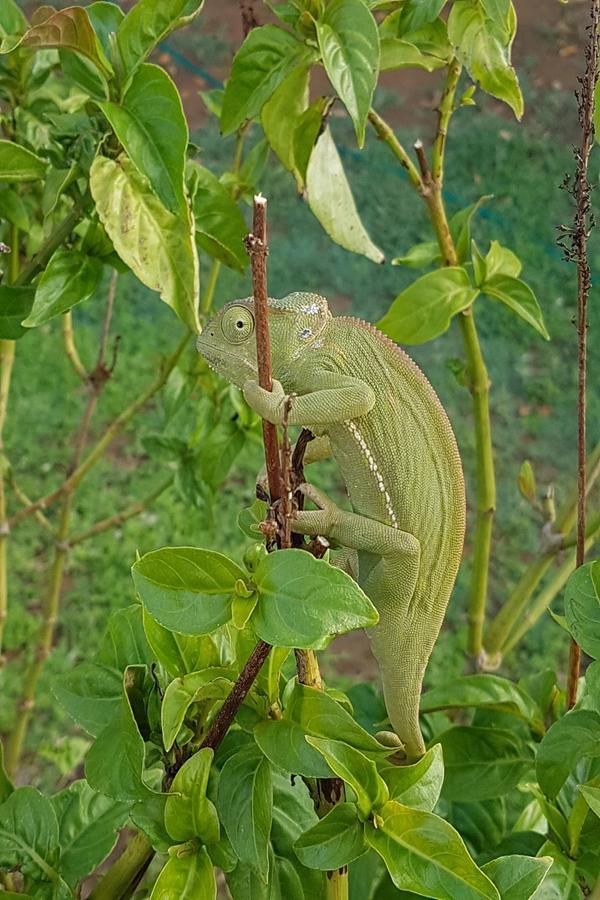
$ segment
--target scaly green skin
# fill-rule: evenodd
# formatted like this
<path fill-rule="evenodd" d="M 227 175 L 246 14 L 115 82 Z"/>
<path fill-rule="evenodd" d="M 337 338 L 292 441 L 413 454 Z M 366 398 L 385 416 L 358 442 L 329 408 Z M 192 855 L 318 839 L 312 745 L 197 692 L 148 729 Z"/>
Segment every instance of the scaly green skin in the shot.
<path fill-rule="evenodd" d="M 323 535 L 334 544 L 357 552 L 359 582 L 378 610 L 380 623 L 369 631 L 373 653 L 379 664 L 388 716 L 410 759 L 420 758 L 425 749 L 417 719 L 424 672 L 440 628 L 460 562 L 465 526 L 465 498 L 461 463 L 453 432 L 440 402 L 423 374 L 404 352 L 371 325 L 356 319 L 330 316 L 326 301 L 317 295 L 298 293 L 268 303 L 274 385 L 272 394 L 258 386 L 252 298 L 230 303 L 209 323 L 198 339 L 198 349 L 219 373 L 243 389 L 247 402 L 261 417 L 277 425 L 282 423 L 286 395 L 292 395 L 289 424 L 307 427 L 319 437 L 309 457 L 322 459 L 330 452 L 338 462 L 354 511 L 346 513 L 309 484 L 300 488 L 318 509 L 299 513 L 292 526 L 297 533 Z"/>

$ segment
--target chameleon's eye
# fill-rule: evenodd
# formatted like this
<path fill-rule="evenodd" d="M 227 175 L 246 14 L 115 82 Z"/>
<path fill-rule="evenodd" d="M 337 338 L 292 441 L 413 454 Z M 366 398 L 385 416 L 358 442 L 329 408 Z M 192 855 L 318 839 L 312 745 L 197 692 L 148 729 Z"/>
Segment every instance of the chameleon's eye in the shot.
<path fill-rule="evenodd" d="M 239 306 L 228 309 L 223 316 L 221 325 L 224 337 L 230 342 L 235 343 L 240 343 L 248 339 L 252 334 L 254 330 L 254 318 L 252 312 L 246 307 Z"/>

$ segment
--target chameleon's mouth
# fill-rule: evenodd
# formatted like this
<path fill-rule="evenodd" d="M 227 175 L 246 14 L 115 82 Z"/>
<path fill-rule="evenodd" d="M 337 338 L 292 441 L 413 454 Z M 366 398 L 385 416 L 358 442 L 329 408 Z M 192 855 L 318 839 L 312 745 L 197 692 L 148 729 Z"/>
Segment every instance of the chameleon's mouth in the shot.
<path fill-rule="evenodd" d="M 228 348 L 226 355 L 211 344 L 210 340 L 203 340 L 201 333 L 196 340 L 196 347 L 198 351 L 206 360 L 209 368 L 232 383 L 241 388 L 247 379 L 257 377 L 257 369 L 243 356 Z"/>

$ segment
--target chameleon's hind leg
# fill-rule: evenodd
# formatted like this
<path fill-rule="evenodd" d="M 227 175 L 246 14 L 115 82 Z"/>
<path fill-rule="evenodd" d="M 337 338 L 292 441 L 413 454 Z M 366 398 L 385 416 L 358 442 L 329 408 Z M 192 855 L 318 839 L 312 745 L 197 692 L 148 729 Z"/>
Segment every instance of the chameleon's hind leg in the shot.
<path fill-rule="evenodd" d="M 294 531 L 306 534 L 320 534 L 341 546 L 367 554 L 376 560 L 361 585 L 379 611 L 379 624 L 368 630 L 372 648 L 381 671 L 386 707 L 392 726 L 402 741 L 409 759 L 416 759 L 423 755 L 425 749 L 418 722 L 419 701 L 424 670 L 431 650 L 430 642 L 414 632 L 412 625 L 416 625 L 411 607 L 419 572 L 420 558 L 420 544 L 413 535 L 358 514 L 341 510 L 325 495 L 310 485 L 301 485 L 300 490 L 320 509 L 300 512 L 292 525 Z"/>

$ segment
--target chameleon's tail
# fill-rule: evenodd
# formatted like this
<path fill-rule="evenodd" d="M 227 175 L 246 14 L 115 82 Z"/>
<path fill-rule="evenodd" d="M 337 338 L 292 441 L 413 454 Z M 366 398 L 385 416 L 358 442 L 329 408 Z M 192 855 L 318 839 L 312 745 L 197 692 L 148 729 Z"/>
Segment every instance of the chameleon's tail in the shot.
<path fill-rule="evenodd" d="M 415 761 L 422 757 L 426 750 L 419 724 L 419 705 L 424 674 L 431 650 L 428 639 L 416 634 L 404 622 L 400 625 L 396 616 L 379 608 L 380 620 L 377 626 L 368 630 L 373 653 L 379 664 L 386 708 L 392 727 L 403 743 L 409 761 Z"/>

